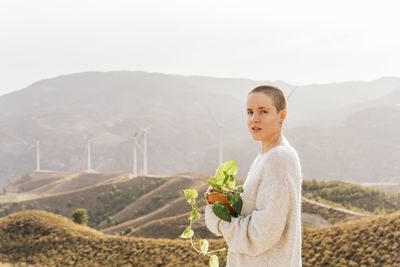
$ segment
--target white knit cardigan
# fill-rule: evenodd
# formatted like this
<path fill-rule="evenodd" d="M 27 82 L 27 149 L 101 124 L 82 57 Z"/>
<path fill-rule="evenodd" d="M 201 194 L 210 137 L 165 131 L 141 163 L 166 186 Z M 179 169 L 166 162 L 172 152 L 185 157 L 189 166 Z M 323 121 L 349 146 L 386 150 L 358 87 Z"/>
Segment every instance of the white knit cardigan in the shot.
<path fill-rule="evenodd" d="M 243 187 L 244 191 L 241 195 L 243 202 L 241 217 L 233 218 L 230 223 L 219 219 L 212 211 L 211 206 L 207 205 L 205 213 L 205 219 L 208 229 L 216 235 L 223 236 L 228 246 L 227 266 L 238 266 L 255 267 L 259 266 L 280 267 L 297 267 L 302 265 L 301 254 L 301 187 L 302 179 L 301 168 L 297 152 L 289 143 L 285 137 L 280 144 L 263 154 L 258 154 L 249 171 Z"/>

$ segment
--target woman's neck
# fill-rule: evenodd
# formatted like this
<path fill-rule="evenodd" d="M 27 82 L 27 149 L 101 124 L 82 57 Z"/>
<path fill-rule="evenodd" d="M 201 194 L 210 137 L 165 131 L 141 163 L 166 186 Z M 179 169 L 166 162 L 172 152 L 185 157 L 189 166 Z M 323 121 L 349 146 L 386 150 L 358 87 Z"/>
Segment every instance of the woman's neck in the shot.
<path fill-rule="evenodd" d="M 261 143 L 262 147 L 261 154 L 265 154 L 266 153 L 271 149 L 282 144 L 283 142 L 283 136 L 282 131 L 279 131 L 279 133 L 271 138 L 271 140 L 262 141 Z"/>

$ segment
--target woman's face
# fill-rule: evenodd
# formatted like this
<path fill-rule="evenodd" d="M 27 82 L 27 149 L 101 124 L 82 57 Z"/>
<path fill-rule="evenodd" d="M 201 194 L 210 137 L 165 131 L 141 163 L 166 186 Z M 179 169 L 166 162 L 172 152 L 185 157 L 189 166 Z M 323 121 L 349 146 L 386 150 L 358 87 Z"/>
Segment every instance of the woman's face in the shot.
<path fill-rule="evenodd" d="M 247 122 L 249 130 L 254 140 L 261 141 L 268 141 L 278 134 L 280 131 L 282 126 L 283 125 L 279 122 L 284 120 L 286 115 L 286 110 L 283 110 L 278 114 L 271 97 L 262 92 L 258 92 L 252 93 L 247 97 L 247 113 L 248 117 Z"/>

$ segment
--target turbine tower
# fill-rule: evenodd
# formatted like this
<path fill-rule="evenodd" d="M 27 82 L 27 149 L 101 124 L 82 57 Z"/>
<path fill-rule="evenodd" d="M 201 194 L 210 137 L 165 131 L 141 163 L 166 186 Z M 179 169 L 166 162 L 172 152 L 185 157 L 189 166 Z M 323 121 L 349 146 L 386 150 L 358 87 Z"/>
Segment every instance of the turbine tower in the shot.
<path fill-rule="evenodd" d="M 143 158 L 144 156 L 143 169 L 144 175 L 147 175 L 148 173 L 147 171 L 148 165 L 147 159 L 148 161 L 147 154 L 147 130 L 148 130 L 147 128 L 143 130 Z"/>
<path fill-rule="evenodd" d="M 148 161 L 147 144 L 147 132 L 150 127 L 144 128 L 142 128 L 140 127 L 143 133 L 143 169 L 144 175 L 148 175 Z"/>
<path fill-rule="evenodd" d="M 38 171 L 39 173 L 40 169 L 40 143 L 38 139 L 36 142 L 36 171 Z"/>
<path fill-rule="evenodd" d="M 88 173 L 92 173 L 91 162 L 91 141 L 92 140 L 88 139 L 88 143 L 87 145 L 88 151 L 87 149 L 88 159 L 87 157 L 88 162 L 86 163 L 88 163 L 88 167 L 87 171 Z"/>
<path fill-rule="evenodd" d="M 138 129 L 134 135 L 133 140 L 133 176 L 131 177 L 137 176 L 137 136 L 139 131 Z"/>

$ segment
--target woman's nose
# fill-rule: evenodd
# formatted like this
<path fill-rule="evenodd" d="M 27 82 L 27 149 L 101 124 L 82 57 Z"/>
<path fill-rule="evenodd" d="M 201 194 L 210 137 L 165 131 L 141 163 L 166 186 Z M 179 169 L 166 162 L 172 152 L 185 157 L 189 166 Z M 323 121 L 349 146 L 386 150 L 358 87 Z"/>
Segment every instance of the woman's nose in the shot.
<path fill-rule="evenodd" d="M 258 115 L 254 113 L 254 114 L 251 115 L 253 116 L 250 116 L 250 121 L 259 121 Z"/>

